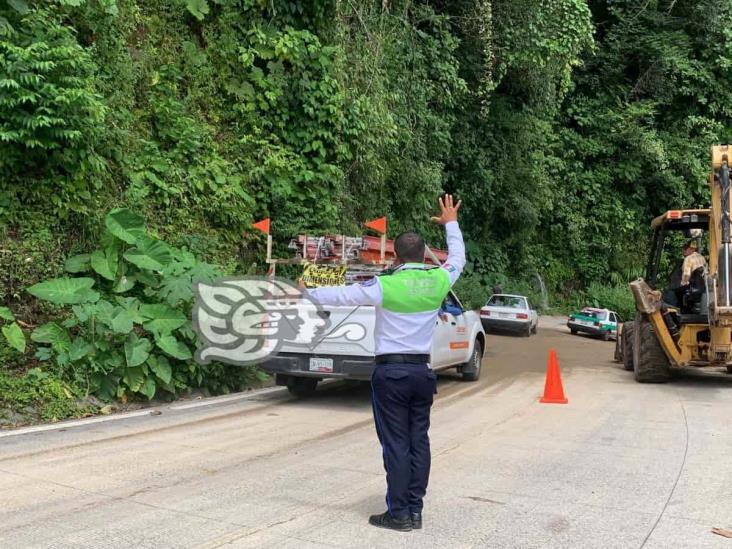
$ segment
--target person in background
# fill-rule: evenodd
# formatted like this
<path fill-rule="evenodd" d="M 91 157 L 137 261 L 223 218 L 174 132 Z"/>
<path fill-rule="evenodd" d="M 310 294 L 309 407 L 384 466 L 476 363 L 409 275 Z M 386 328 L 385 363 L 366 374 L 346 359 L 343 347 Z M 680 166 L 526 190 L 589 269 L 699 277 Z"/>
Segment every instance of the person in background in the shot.
<path fill-rule="evenodd" d="M 683 261 L 677 264 L 671 274 L 667 285 L 662 294 L 662 298 L 663 302 L 672 307 L 680 307 L 683 302 L 683 296 L 688 286 L 693 272 L 700 267 L 707 267 L 706 261 L 702 255 L 698 253 L 698 244 L 693 240 L 686 243 L 682 248 Z"/>
<path fill-rule="evenodd" d="M 324 305 L 371 305 L 375 307 L 375 368 L 371 379 L 373 415 L 378 438 L 381 444 L 387 483 L 386 512 L 370 516 L 370 525 L 401 531 L 422 528 L 423 499 L 426 493 L 431 461 L 429 437 L 430 412 L 436 390 L 436 377 L 429 365 L 434 327 L 443 301 L 463 270 L 465 263 L 465 249 L 457 218 L 461 202 L 454 203 L 452 194 L 439 199 L 441 214 L 431 219 L 445 227 L 448 249 L 448 258 L 440 268 L 424 264 L 425 242 L 419 234 L 412 232 L 403 233 L 395 239 L 396 268 L 367 282 L 347 286 L 319 288 L 308 291 L 309 296 Z"/>
<path fill-rule="evenodd" d="M 681 286 L 688 286 L 692 273 L 699 268 L 702 267 L 706 269 L 707 265 L 705 258 L 700 254 L 698 252 L 698 245 L 696 241 L 692 240 L 685 245 L 682 252 L 684 256 L 682 267 Z"/>

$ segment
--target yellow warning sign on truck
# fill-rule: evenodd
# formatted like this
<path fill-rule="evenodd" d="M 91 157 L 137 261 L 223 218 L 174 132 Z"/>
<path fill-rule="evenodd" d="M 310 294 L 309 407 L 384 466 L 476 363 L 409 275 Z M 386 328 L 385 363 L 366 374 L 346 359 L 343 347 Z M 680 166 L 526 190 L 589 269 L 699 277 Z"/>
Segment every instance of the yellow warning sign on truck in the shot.
<path fill-rule="evenodd" d="M 345 285 L 345 280 L 346 266 L 333 265 L 306 264 L 303 271 L 302 280 L 306 287 L 310 288 L 328 286 L 334 286 Z"/>

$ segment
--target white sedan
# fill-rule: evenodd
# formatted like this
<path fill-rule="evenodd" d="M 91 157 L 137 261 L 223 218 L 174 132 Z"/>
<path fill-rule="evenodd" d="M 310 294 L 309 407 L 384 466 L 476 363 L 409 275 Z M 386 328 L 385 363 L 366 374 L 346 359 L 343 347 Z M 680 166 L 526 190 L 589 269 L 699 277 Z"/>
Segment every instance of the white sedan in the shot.
<path fill-rule="evenodd" d="M 517 332 L 526 337 L 536 333 L 538 329 L 538 314 L 525 296 L 505 294 L 493 294 L 480 311 L 481 321 L 486 332 L 492 329 L 504 330 Z"/>

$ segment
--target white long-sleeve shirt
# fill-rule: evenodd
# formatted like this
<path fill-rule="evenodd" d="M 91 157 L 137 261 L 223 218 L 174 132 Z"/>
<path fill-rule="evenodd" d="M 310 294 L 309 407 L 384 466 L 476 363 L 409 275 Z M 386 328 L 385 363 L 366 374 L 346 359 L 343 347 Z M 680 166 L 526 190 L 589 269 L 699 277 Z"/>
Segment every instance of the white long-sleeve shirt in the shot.
<path fill-rule="evenodd" d="M 378 276 L 367 282 L 348 286 L 326 287 L 309 290 L 308 294 L 323 306 L 374 306 L 376 311 L 375 330 L 375 355 L 399 353 L 404 354 L 430 354 L 434 327 L 441 303 L 452 285 L 459 277 L 466 263 L 464 243 L 458 223 L 454 221 L 445 225 L 448 253 L 447 261 L 440 267 L 433 267 L 419 263 L 409 263 L 401 265 L 390 275 Z"/>

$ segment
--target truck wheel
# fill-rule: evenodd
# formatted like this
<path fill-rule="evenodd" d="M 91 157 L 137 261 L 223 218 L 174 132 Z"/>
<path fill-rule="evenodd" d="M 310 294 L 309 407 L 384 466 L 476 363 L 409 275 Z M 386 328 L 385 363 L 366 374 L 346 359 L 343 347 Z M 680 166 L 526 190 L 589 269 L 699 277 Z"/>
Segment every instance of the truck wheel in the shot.
<path fill-rule="evenodd" d="M 601 339 L 604 341 L 608 341 L 609 339 L 609 331 L 605 330 L 604 330 L 601 336 Z"/>
<path fill-rule="evenodd" d="M 287 388 L 291 394 L 300 398 L 305 398 L 311 396 L 315 393 L 317 386 L 319 380 L 315 378 L 293 377 L 288 381 Z"/>
<path fill-rule="evenodd" d="M 633 345 L 634 337 L 635 321 L 631 321 L 623 323 L 623 330 L 620 339 L 621 361 L 625 370 L 629 371 L 633 371 Z"/>
<path fill-rule="evenodd" d="M 482 355 L 482 344 L 476 339 L 474 346 L 474 350 L 469 361 L 462 365 L 462 379 L 465 381 L 476 381 L 479 379 L 481 371 Z"/>
<path fill-rule="evenodd" d="M 538 332 L 538 321 L 537 324 L 535 324 L 532 330 L 532 332 L 535 336 Z"/>
<path fill-rule="evenodd" d="M 576 335 L 578 332 L 578 330 L 573 328 L 570 328 L 570 331 L 572 335 Z"/>
<path fill-rule="evenodd" d="M 643 383 L 662 383 L 667 382 L 670 376 L 669 367 L 669 362 L 656 336 L 655 330 L 649 320 L 641 319 L 636 322 L 634 333 L 633 359 L 634 374 L 636 381 Z"/>
<path fill-rule="evenodd" d="M 527 329 L 523 330 L 522 335 L 524 337 L 530 337 L 532 330 L 530 324 L 525 328 Z"/>

